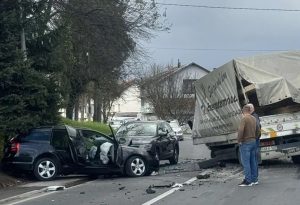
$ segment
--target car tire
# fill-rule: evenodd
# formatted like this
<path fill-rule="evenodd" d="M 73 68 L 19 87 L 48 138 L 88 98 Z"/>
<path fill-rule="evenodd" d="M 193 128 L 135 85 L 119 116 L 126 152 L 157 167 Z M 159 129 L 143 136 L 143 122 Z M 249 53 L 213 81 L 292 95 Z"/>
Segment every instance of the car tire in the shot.
<path fill-rule="evenodd" d="M 175 147 L 174 152 L 172 157 L 170 158 L 169 159 L 170 164 L 172 164 L 173 165 L 178 163 L 179 153 L 179 151 L 177 147 Z"/>
<path fill-rule="evenodd" d="M 131 156 L 127 161 L 125 167 L 126 174 L 131 177 L 138 177 L 146 175 L 147 172 L 148 174 L 148 166 L 146 162 L 142 157 L 138 156 Z"/>
<path fill-rule="evenodd" d="M 42 158 L 38 160 L 37 161 L 34 166 L 34 174 L 37 179 L 41 181 L 48 181 L 52 180 L 57 176 L 58 172 L 58 161 L 52 158 Z"/>

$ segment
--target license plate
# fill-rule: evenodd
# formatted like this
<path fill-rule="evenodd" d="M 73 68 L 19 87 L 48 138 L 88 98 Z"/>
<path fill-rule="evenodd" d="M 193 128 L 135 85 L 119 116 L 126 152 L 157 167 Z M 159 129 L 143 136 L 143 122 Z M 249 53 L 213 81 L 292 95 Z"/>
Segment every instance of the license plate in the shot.
<path fill-rule="evenodd" d="M 263 152 L 269 151 L 273 151 L 277 150 L 277 146 L 269 146 L 265 147 L 261 147 L 260 150 Z"/>
<path fill-rule="evenodd" d="M 283 152 L 289 154 L 293 153 L 298 152 L 300 151 L 300 148 L 298 147 L 291 147 L 293 148 L 284 149 Z"/>

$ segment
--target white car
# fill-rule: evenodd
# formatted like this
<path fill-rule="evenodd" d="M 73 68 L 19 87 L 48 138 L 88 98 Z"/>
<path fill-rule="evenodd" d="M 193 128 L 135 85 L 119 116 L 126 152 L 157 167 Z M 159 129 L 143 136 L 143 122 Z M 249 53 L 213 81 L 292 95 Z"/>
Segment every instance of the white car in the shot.
<path fill-rule="evenodd" d="M 113 120 L 109 122 L 110 126 L 115 130 L 116 130 L 123 124 L 124 124 L 123 120 Z"/>
<path fill-rule="evenodd" d="M 183 132 L 180 126 L 178 121 L 177 120 L 173 120 L 169 122 L 170 125 L 175 133 L 176 136 L 179 141 L 183 141 Z"/>

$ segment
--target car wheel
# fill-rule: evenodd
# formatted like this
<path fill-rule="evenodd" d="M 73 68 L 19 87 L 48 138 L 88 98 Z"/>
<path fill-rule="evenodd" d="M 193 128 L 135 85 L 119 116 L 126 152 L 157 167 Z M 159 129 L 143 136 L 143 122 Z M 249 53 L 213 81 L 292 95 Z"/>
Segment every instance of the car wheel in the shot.
<path fill-rule="evenodd" d="M 173 165 L 178 163 L 179 153 L 179 151 L 177 147 L 175 147 L 173 155 L 169 160 L 170 164 L 172 164 Z"/>
<path fill-rule="evenodd" d="M 133 156 L 129 158 L 126 163 L 126 174 L 129 176 L 134 177 L 138 177 L 143 176 L 147 173 L 148 169 L 147 164 L 144 159 L 138 156 Z"/>
<path fill-rule="evenodd" d="M 47 181 L 52 180 L 57 176 L 58 170 L 58 164 L 56 160 L 51 158 L 41 158 L 43 159 L 39 159 L 35 164 L 34 169 L 34 174 L 37 179 L 43 181 Z"/>

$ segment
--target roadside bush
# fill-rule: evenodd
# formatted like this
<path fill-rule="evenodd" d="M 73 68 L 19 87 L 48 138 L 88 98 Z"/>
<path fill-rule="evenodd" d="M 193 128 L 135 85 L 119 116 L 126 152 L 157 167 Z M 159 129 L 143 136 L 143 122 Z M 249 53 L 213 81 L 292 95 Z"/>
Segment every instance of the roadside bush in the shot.
<path fill-rule="evenodd" d="M 109 126 L 105 124 L 97 122 L 93 122 L 87 121 L 88 122 L 74 121 L 66 118 L 62 118 L 62 123 L 73 127 L 89 128 L 90 129 L 101 132 L 101 133 L 109 135 L 111 132 Z"/>

